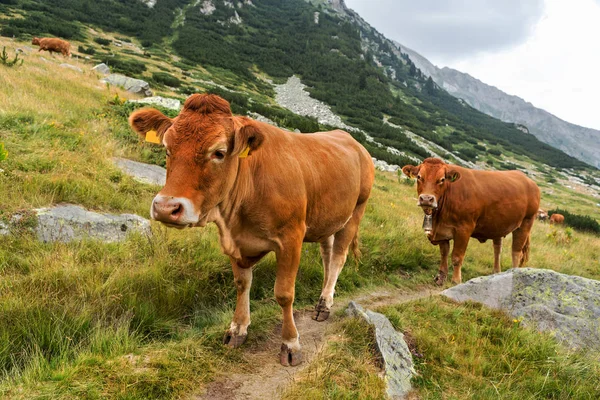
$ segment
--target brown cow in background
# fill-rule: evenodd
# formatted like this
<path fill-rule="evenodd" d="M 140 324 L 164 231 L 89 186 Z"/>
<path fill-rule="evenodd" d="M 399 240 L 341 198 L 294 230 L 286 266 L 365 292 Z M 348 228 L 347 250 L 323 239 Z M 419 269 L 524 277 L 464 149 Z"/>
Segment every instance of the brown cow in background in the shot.
<path fill-rule="evenodd" d="M 488 171 L 472 170 L 444 163 L 441 159 L 427 158 L 418 166 L 407 165 L 401 169 L 407 176 L 417 178 L 418 205 L 423 209 L 426 215 L 431 215 L 432 225 L 428 237 L 432 244 L 440 246 L 441 260 L 438 274 L 435 280 L 439 286 L 447 279 L 448 267 L 449 241 L 454 240 L 452 255 L 453 273 L 452 282 L 461 283 L 461 267 L 470 237 L 477 238 L 481 243 L 492 238 L 494 245 L 494 273 L 500 272 L 500 256 L 503 237 L 512 232 L 513 236 L 512 249 L 512 267 L 523 266 L 528 260 L 531 228 L 536 218 L 540 202 L 540 191 L 537 185 L 523 173 L 518 171 Z"/>
<path fill-rule="evenodd" d="M 565 217 L 561 214 L 555 213 L 550 216 L 550 224 L 563 224 L 564 222 Z"/>
<path fill-rule="evenodd" d="M 40 38 L 34 37 L 32 41 L 32 45 L 39 45 L 39 53 L 43 50 L 48 51 L 52 54 L 52 52 L 60 53 L 64 56 L 67 57 L 67 56 L 71 57 L 70 46 L 71 46 L 69 42 L 61 39 L 55 38 Z"/>
<path fill-rule="evenodd" d="M 155 109 L 138 110 L 131 115 L 129 121 L 134 130 L 144 138 L 150 132 L 165 146 L 167 157 L 167 179 L 165 187 L 154 198 L 151 208 L 151 217 L 169 226 L 181 228 L 203 226 L 212 221 L 218 226 L 222 251 L 230 257 L 237 293 L 237 301 L 232 323 L 224 338 L 224 343 L 236 348 L 246 340 L 250 317 L 250 290 L 253 266 L 269 252 L 275 252 L 277 261 L 275 297 L 283 311 L 282 344 L 280 358 L 282 365 L 296 365 L 301 361 L 300 342 L 293 315 L 295 284 L 303 242 L 320 242 L 324 268 L 324 284 L 313 316 L 318 322 L 327 319 L 333 302 L 334 289 L 350 248 L 357 254 L 359 224 L 364 214 L 374 179 L 374 165 L 368 152 L 347 133 L 340 130 L 310 134 L 298 134 L 243 117 L 233 117 L 228 102 L 218 96 L 194 94 L 187 99 L 180 114 L 172 120 Z"/>

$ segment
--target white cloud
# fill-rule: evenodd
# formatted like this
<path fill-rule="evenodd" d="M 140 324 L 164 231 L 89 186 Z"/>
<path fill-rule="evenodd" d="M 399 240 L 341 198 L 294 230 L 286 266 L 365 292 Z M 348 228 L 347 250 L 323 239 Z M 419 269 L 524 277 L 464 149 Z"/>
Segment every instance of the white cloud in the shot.
<path fill-rule="evenodd" d="M 595 0 L 546 0 L 544 15 L 534 28 L 533 33 L 526 42 L 514 48 L 500 51 L 484 52 L 457 62 L 449 62 L 450 66 L 473 76 L 510 94 L 518 95 L 538 107 L 546 110 L 567 121 L 600 130 L 600 40 L 600 5 Z M 442 57 L 431 61 L 439 65 L 448 65 Z"/>

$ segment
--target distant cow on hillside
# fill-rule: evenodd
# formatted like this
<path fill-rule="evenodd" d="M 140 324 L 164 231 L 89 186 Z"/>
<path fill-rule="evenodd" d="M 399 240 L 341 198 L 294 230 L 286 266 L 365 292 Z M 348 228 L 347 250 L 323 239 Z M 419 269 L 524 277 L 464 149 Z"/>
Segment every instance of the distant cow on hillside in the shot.
<path fill-rule="evenodd" d="M 538 219 L 541 221 L 546 221 L 548 218 L 548 213 L 544 210 L 540 208 L 538 211 Z"/>
<path fill-rule="evenodd" d="M 49 51 L 52 55 L 52 52 L 60 53 L 64 56 L 67 57 L 67 56 L 71 57 L 70 46 L 71 46 L 69 42 L 61 39 L 55 38 L 40 38 L 34 37 L 32 41 L 32 45 L 39 45 L 39 49 L 40 53 L 42 50 Z"/>
<path fill-rule="evenodd" d="M 339 130 L 309 134 L 289 132 L 268 124 L 232 115 L 229 102 L 218 96 L 194 94 L 187 99 L 179 115 L 172 119 L 153 109 L 138 110 L 130 116 L 129 123 L 140 136 L 165 145 L 167 158 L 167 179 L 164 187 L 153 200 L 150 212 L 151 217 L 171 227 L 201 227 L 213 221 L 218 227 L 222 251 L 230 257 L 237 294 L 237 301 L 232 323 L 224 337 L 224 344 L 237 348 L 246 340 L 250 317 L 250 288 L 252 280 L 252 267 L 270 252 L 275 252 L 277 263 L 274 293 L 283 313 L 280 360 L 283 365 L 297 365 L 301 360 L 299 336 L 294 321 L 293 310 L 296 276 L 298 271 L 303 242 L 320 242 L 324 269 L 324 281 L 320 298 L 315 308 L 313 319 L 322 321 L 328 318 L 338 277 L 345 263 L 349 248 L 358 254 L 358 228 L 366 208 L 374 179 L 374 164 L 367 150 L 347 133 Z"/>
<path fill-rule="evenodd" d="M 550 216 L 550 224 L 563 224 L 564 222 L 565 217 L 561 214 L 555 213 Z"/>
<path fill-rule="evenodd" d="M 531 228 L 536 218 L 540 201 L 540 191 L 537 185 L 523 173 L 518 171 L 488 171 L 472 170 L 444 163 L 441 159 L 427 158 L 418 166 L 406 165 L 401 170 L 409 177 L 417 178 L 418 205 L 422 208 L 425 214 L 424 228 L 431 243 L 440 246 L 441 260 L 439 272 L 435 280 L 438 285 L 442 285 L 447 278 L 448 270 L 449 241 L 454 240 L 452 255 L 453 273 L 452 282 L 461 283 L 461 268 L 470 237 L 477 238 L 481 243 L 492 238 L 494 245 L 494 273 L 500 272 L 500 259 L 502 238 L 512 232 L 513 236 L 512 249 L 512 267 L 522 266 L 528 261 Z"/>

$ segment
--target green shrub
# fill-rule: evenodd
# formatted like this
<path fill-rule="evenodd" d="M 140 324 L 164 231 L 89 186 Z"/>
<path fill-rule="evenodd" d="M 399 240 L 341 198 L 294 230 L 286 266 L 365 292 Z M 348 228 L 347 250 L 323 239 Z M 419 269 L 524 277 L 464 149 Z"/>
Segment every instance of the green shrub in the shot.
<path fill-rule="evenodd" d="M 103 46 L 107 46 L 111 44 L 111 40 L 103 38 L 97 37 L 93 39 L 95 42 Z"/>
<path fill-rule="evenodd" d="M 110 66 L 113 71 L 122 73 L 134 76 L 139 75 L 147 69 L 144 63 L 131 59 L 126 60 L 118 57 L 113 57 L 105 56 L 100 59 L 100 61 Z"/>
<path fill-rule="evenodd" d="M 78 50 L 81 54 L 82 53 L 90 55 L 94 55 L 96 51 L 95 50 L 92 46 L 84 47 L 80 45 L 79 47 L 78 45 Z"/>
<path fill-rule="evenodd" d="M 156 72 L 152 73 L 152 78 L 155 82 L 171 87 L 180 87 L 181 85 L 181 81 L 177 78 L 166 72 Z"/>
<path fill-rule="evenodd" d="M 1 141 L 0 144 L 0 163 L 8 157 L 8 151 L 5 150 L 4 145 Z"/>
<path fill-rule="evenodd" d="M 490 148 L 486 150 L 488 153 L 496 156 L 500 156 L 502 153 L 499 149 L 495 148 Z"/>
<path fill-rule="evenodd" d="M 548 210 L 548 215 L 551 216 L 554 214 L 559 214 L 563 215 L 565 219 L 564 221 L 565 225 L 569 226 L 579 231 L 595 233 L 595 234 L 600 235 L 600 225 L 597 220 L 587 215 L 580 215 L 571 213 L 566 210 L 560 209 Z"/>

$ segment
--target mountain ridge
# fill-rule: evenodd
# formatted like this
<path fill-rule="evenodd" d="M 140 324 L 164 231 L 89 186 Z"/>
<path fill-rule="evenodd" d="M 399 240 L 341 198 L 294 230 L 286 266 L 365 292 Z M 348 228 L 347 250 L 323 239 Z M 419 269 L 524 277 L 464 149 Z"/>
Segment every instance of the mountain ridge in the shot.
<path fill-rule="evenodd" d="M 454 96 L 462 99 L 476 109 L 502 121 L 525 125 L 533 135 L 542 141 L 596 167 L 600 167 L 600 131 L 571 123 L 560 118 L 547 111 L 535 106 L 521 97 L 509 94 L 468 74 L 449 67 L 439 68 L 419 53 L 395 41 L 394 42 L 402 52 L 406 53 L 421 71 L 432 78 L 438 85 Z"/>

